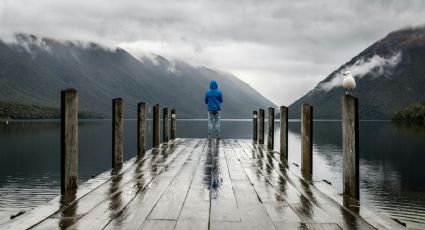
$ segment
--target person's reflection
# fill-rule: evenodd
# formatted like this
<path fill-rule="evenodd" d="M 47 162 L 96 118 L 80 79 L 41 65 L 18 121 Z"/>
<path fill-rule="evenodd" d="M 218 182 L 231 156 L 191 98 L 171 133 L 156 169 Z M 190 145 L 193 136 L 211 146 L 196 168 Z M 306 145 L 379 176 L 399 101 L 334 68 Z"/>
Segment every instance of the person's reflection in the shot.
<path fill-rule="evenodd" d="M 211 140 L 208 141 L 208 142 L 206 159 L 204 167 L 204 175 L 203 182 L 205 187 L 209 190 L 211 195 L 211 199 L 215 199 L 217 196 L 221 183 L 219 163 L 219 141 Z"/>
<path fill-rule="evenodd" d="M 209 139 L 208 142 L 206 154 L 206 159 L 204 165 L 204 170 L 203 183 L 206 189 L 210 190 L 211 186 L 212 170 L 212 151 L 213 153 L 212 147 L 212 143 L 213 141 Z"/>
<path fill-rule="evenodd" d="M 77 207 L 78 209 L 78 200 L 76 200 L 76 189 L 68 191 L 61 195 L 60 202 L 60 210 L 62 210 L 60 214 L 61 216 L 59 223 L 59 228 L 62 229 L 67 229 L 68 227 L 73 225 L 77 220 L 76 216 L 75 218 Z M 63 210 L 62 209 L 69 205 L 71 202 L 75 202 L 67 208 Z"/>
<path fill-rule="evenodd" d="M 219 187 L 220 189 L 221 181 L 220 173 L 219 160 L 219 141 L 215 141 L 215 147 L 213 148 L 213 152 L 212 171 L 212 180 L 211 189 L 214 191 L 218 191 Z"/>

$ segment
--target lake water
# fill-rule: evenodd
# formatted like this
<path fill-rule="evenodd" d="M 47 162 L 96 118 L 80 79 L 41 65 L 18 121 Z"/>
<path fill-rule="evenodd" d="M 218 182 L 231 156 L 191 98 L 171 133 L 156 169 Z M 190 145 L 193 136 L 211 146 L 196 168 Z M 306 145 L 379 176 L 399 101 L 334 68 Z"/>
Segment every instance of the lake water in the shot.
<path fill-rule="evenodd" d="M 411 127 L 397 127 L 386 121 L 362 121 L 359 126 L 360 130 L 360 170 L 361 202 L 419 229 L 425 229 L 425 179 L 422 172 L 425 161 L 425 128 Z M 60 121 L 13 121 L 8 124 L 0 123 L 0 223 L 8 220 L 10 216 L 22 211 L 29 210 L 50 200 L 60 194 Z M 79 122 L 79 183 L 83 183 L 91 177 L 109 169 L 111 165 L 111 120 L 84 120 Z M 315 121 L 313 129 L 314 148 L 314 180 L 329 180 L 338 191 L 342 191 L 341 132 L 340 121 Z M 222 120 L 222 138 L 252 139 L 252 123 L 248 120 Z M 206 137 L 206 120 L 177 120 L 177 137 Z M 289 124 L 289 162 L 300 164 L 300 123 L 292 120 Z M 136 120 L 126 120 L 124 128 L 124 156 L 127 161 L 136 154 Z M 279 149 L 279 126 L 276 122 L 275 149 Z M 151 123 L 148 122 L 148 134 L 151 134 Z M 148 136 L 147 142 L 150 148 L 151 136 Z"/>

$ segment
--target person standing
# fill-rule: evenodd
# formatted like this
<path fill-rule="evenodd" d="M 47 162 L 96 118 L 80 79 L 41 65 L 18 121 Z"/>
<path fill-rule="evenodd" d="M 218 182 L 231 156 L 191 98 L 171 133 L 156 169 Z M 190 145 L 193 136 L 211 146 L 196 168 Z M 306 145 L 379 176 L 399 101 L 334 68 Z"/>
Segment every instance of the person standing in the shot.
<path fill-rule="evenodd" d="M 208 106 L 208 138 L 210 139 L 214 137 L 218 139 L 220 139 L 221 138 L 220 133 L 220 112 L 221 108 L 220 104 L 223 103 L 223 98 L 222 94 L 220 90 L 218 90 L 218 85 L 216 81 L 212 80 L 210 83 L 210 89 L 206 92 L 204 101 Z"/>

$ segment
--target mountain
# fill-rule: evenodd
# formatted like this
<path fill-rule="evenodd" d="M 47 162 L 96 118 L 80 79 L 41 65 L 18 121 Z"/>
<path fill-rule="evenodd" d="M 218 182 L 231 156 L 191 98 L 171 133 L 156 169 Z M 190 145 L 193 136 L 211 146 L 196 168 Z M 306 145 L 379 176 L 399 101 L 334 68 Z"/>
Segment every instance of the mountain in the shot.
<path fill-rule="evenodd" d="M 353 74 L 357 83 L 357 87 L 352 94 L 359 98 L 359 115 L 360 119 L 390 119 L 396 111 L 402 108 L 416 103 L 425 100 L 425 27 L 418 28 L 409 28 L 396 31 L 389 34 L 384 38 L 376 42 L 358 55 L 332 73 L 304 96 L 293 103 L 289 108 L 290 114 L 290 118 L 299 118 L 301 103 L 308 103 L 314 106 L 314 117 L 318 119 L 341 119 L 340 97 L 346 93 L 341 86 L 342 82 L 342 75 L 346 70 L 350 70 Z"/>
<path fill-rule="evenodd" d="M 121 96 L 124 100 L 124 108 L 125 116 L 129 118 L 135 118 L 137 102 L 145 101 L 149 106 L 158 103 L 163 107 L 177 108 L 178 118 L 206 118 L 206 108 L 203 101 L 204 92 L 209 88 L 209 82 L 213 79 L 217 81 L 224 95 L 223 118 L 246 118 L 251 116 L 252 110 L 275 105 L 264 97 L 251 87 L 231 74 L 204 67 L 194 67 L 182 61 L 170 61 L 160 56 L 136 58 L 121 48 L 111 49 L 93 43 L 86 44 L 79 42 L 63 42 L 47 38 L 40 38 L 32 35 L 18 34 L 15 42 L 8 42 L 0 41 L 0 101 L 25 105 L 59 108 L 60 104 L 60 90 L 72 87 L 78 89 L 80 110 L 109 117 L 111 113 L 112 99 Z"/>

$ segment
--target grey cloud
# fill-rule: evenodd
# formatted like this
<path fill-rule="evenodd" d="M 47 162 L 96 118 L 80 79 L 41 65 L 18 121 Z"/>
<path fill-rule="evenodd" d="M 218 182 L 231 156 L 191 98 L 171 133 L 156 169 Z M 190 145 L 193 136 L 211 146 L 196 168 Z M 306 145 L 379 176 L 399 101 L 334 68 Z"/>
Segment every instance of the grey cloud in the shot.
<path fill-rule="evenodd" d="M 330 81 L 318 84 L 318 89 L 321 90 L 328 91 L 333 88 L 338 87 L 342 85 L 343 77 L 344 73 L 349 70 L 354 73 L 354 78 L 362 78 L 368 74 L 372 77 L 389 76 L 393 71 L 395 66 L 400 63 L 401 59 L 401 52 L 398 52 L 387 58 L 376 55 L 367 59 L 361 58 L 351 65 L 346 66 L 336 73 Z"/>
<path fill-rule="evenodd" d="M 1 0 L 0 5 L 0 36 L 4 39 L 17 32 L 31 33 L 63 40 L 93 41 L 110 47 L 119 46 L 138 56 L 156 53 L 170 59 L 181 59 L 195 65 L 204 65 L 233 73 L 250 84 L 278 104 L 289 104 L 312 88 L 326 76 L 375 41 L 383 37 L 391 31 L 405 27 L 425 24 L 425 1 L 417 0 L 398 1 L 382 0 L 373 1 L 363 0 L 315 0 L 293 1 L 269 0 L 260 1 L 252 0 L 245 1 L 165 0 L 161 1 L 105 0 L 69 0 Z"/>

